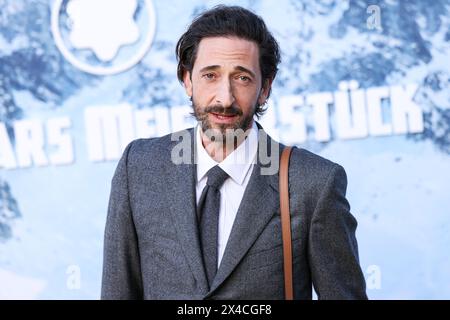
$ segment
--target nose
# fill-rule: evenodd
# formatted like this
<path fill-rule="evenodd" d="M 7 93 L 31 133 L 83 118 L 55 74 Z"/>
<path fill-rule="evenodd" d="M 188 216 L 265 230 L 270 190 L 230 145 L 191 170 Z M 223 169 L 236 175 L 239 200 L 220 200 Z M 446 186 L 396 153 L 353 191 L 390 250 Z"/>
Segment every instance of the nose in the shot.
<path fill-rule="evenodd" d="M 223 79 L 219 85 L 216 96 L 216 103 L 221 105 L 226 108 L 232 106 L 235 101 L 235 96 L 234 98 L 232 87 L 229 79 Z"/>

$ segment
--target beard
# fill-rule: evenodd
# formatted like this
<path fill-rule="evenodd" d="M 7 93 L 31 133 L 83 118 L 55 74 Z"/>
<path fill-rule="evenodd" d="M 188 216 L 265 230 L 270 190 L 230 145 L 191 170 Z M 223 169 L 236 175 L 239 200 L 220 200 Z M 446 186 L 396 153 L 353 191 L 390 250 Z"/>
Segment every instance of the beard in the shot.
<path fill-rule="evenodd" d="M 213 141 L 219 140 L 223 142 L 231 139 L 233 140 L 240 137 L 250 128 L 257 106 L 256 104 L 249 114 L 244 114 L 241 108 L 234 104 L 229 107 L 224 107 L 221 105 L 215 105 L 204 107 L 198 105 L 192 96 L 192 102 L 193 112 L 191 113 L 196 119 L 200 123 L 202 131 Z M 212 123 L 210 116 L 212 113 L 225 116 L 237 116 L 235 122 L 226 124 L 224 123 Z"/>

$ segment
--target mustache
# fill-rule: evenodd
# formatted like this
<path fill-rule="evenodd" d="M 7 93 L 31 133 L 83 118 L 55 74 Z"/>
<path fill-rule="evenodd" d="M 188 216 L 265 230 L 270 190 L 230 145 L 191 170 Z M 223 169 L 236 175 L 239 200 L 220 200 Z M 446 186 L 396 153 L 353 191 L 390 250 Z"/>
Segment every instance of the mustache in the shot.
<path fill-rule="evenodd" d="M 212 105 L 214 106 L 209 106 L 205 108 L 204 112 L 207 113 L 214 113 L 220 115 L 225 115 L 230 116 L 237 115 L 241 115 L 243 114 L 242 110 L 234 105 L 233 105 L 229 107 L 224 107 L 221 105 Z"/>

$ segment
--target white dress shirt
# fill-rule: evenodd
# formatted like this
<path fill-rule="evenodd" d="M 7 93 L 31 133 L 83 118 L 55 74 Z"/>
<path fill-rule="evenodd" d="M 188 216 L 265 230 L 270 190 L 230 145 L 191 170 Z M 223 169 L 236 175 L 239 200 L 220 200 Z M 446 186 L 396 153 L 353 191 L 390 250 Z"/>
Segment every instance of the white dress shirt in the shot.
<path fill-rule="evenodd" d="M 196 200 L 198 205 L 203 190 L 206 184 L 208 170 L 217 165 L 226 172 L 229 176 L 220 189 L 220 201 L 218 235 L 218 268 L 222 259 L 229 236 L 239 207 L 245 190 L 249 181 L 253 167 L 256 161 L 256 156 L 258 143 L 257 136 L 257 127 L 254 121 L 249 134 L 243 142 L 221 162 L 219 163 L 212 159 L 203 146 L 200 132 L 201 128 L 198 124 L 196 128 L 197 158 L 197 171 Z"/>

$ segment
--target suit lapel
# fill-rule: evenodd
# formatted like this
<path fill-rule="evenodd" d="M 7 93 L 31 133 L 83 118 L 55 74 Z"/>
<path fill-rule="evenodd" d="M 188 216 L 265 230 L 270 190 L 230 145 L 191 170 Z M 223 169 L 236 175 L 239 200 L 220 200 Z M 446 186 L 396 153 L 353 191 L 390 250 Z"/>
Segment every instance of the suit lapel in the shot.
<path fill-rule="evenodd" d="M 244 194 L 236 216 L 222 260 L 216 276 L 211 287 L 209 295 L 220 286 L 233 271 L 256 240 L 272 217 L 277 211 L 279 207 L 278 186 L 278 167 L 275 174 L 267 175 L 261 175 L 261 170 L 264 166 L 261 162 L 259 148 L 264 147 L 270 148 L 273 142 L 277 149 L 280 145 L 274 142 L 263 130 L 258 130 L 258 141 L 266 140 L 266 143 L 258 143 L 258 151 L 257 162 L 253 169 L 252 174 Z M 258 129 L 263 129 L 258 123 Z"/>
<path fill-rule="evenodd" d="M 166 184 L 167 188 L 165 194 L 170 195 L 167 202 L 173 219 L 173 223 L 179 238 L 179 240 L 190 267 L 201 290 L 205 294 L 208 290 L 208 286 L 202 256 L 197 224 L 196 207 L 196 184 L 195 145 L 195 130 L 192 128 L 188 130 L 189 134 L 184 137 L 191 140 L 191 159 L 190 163 L 174 164 L 171 160 L 171 152 L 178 141 L 175 141 L 168 149 L 168 169 L 165 176 L 168 179 Z"/>

